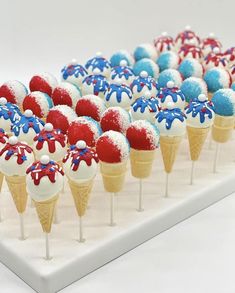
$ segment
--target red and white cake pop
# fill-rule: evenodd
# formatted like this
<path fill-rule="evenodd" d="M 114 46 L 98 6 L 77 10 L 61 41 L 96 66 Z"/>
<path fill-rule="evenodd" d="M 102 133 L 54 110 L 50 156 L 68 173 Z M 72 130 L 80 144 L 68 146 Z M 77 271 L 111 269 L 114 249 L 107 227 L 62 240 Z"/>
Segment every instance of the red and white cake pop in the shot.
<path fill-rule="evenodd" d="M 49 155 L 51 159 L 57 162 L 62 161 L 62 160 L 66 153 L 67 147 L 67 136 L 60 131 L 62 130 L 57 129 L 53 129 L 53 125 L 51 123 L 47 123 L 41 131 L 35 136 L 33 145 L 36 158 L 39 159 L 43 155 Z"/>
<path fill-rule="evenodd" d="M 221 51 L 222 46 L 221 42 L 215 37 L 214 33 L 210 33 L 208 37 L 202 40 L 201 46 L 202 50 L 204 56 L 206 56 L 214 50 L 214 48 L 219 48 Z"/>
<path fill-rule="evenodd" d="M 28 91 L 24 84 L 16 80 L 12 80 L 4 83 L 0 88 L 0 97 L 5 97 L 9 103 L 17 104 L 19 106 L 21 106 L 23 100 L 28 93 Z"/>
<path fill-rule="evenodd" d="M 120 132 L 125 133 L 127 128 L 131 122 L 131 118 L 129 112 L 120 107 L 110 107 L 104 112 L 101 118 L 100 124 L 102 129 L 104 132 L 107 131 L 112 130 Z"/>
<path fill-rule="evenodd" d="M 63 82 L 58 85 L 58 87 L 57 85 L 53 91 L 52 95 L 52 99 L 55 106 L 58 105 L 66 105 L 75 108 L 77 101 L 81 98 L 81 94 L 80 89 L 76 86 L 70 83 L 66 82 Z"/>
<path fill-rule="evenodd" d="M 102 99 L 97 96 L 93 95 L 86 95 L 79 99 L 76 105 L 75 110 L 78 116 L 87 116 L 92 118 L 97 121 L 100 121 L 101 117 L 101 116 L 106 109 L 105 103 Z"/>
<path fill-rule="evenodd" d="M 216 48 L 214 48 L 212 52 L 207 55 L 204 60 L 203 64 L 206 70 L 216 67 L 227 68 L 229 63 L 229 62 L 226 57 L 223 53 L 222 54 L 220 50 L 217 46 Z"/>
<path fill-rule="evenodd" d="M 35 91 L 39 91 L 48 94 L 50 97 L 54 89 L 57 85 L 58 83 L 55 77 L 51 74 L 47 72 L 45 72 L 43 73 L 34 75 L 31 79 L 29 83 L 29 87 L 32 92 Z"/>
<path fill-rule="evenodd" d="M 201 48 L 196 46 L 189 43 L 190 44 L 185 44 L 181 46 L 178 53 L 180 58 L 182 59 L 189 58 L 193 58 L 199 60 L 201 60 L 203 56 Z"/>
<path fill-rule="evenodd" d="M 24 98 L 22 105 L 24 111 L 28 109 L 30 109 L 33 113 L 35 115 L 40 118 L 45 118 L 47 115 L 49 111 L 53 106 L 53 103 L 51 98 L 48 94 L 38 91 L 34 91 L 36 92 L 32 92 Z"/>
<path fill-rule="evenodd" d="M 98 138 L 101 134 L 102 132 L 100 127 L 98 123 L 93 119 L 89 117 L 83 116 L 85 117 L 79 117 L 74 120 L 70 125 L 68 129 L 68 140 L 71 146 L 72 145 L 76 144 L 76 142 L 80 140 L 84 140 L 89 147 L 95 147 L 96 142 Z"/>
<path fill-rule="evenodd" d="M 68 129 L 70 123 L 76 119 L 78 117 L 77 116 L 73 109 L 66 105 L 59 105 L 54 107 L 49 111 L 46 121 L 47 123 L 51 123 L 55 129 L 59 129 L 64 133 L 66 133 Z"/>
<path fill-rule="evenodd" d="M 190 26 L 186 26 L 184 31 L 179 33 L 176 38 L 175 41 L 175 46 L 178 48 L 185 44 L 194 44 L 195 46 L 199 46 L 200 44 L 200 39 L 196 34 L 196 33 L 192 31 Z"/>
<path fill-rule="evenodd" d="M 168 32 L 164 32 L 160 35 L 162 36 L 157 37 L 154 41 L 154 45 L 158 53 L 162 53 L 161 52 L 174 50 L 174 39 L 170 36 L 166 33 Z"/>

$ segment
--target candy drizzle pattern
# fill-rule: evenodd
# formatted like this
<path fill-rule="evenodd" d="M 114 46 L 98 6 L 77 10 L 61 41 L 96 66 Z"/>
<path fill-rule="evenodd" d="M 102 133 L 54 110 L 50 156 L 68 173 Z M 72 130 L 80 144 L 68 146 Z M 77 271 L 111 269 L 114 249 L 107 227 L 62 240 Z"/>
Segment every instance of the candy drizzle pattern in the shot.
<path fill-rule="evenodd" d="M 29 174 L 30 172 L 31 177 L 34 182 L 34 184 L 38 186 L 39 185 L 42 178 L 46 176 L 47 176 L 49 180 L 53 183 L 57 182 L 56 181 L 56 175 L 58 171 L 63 177 L 64 173 L 62 169 L 58 164 L 53 161 L 51 161 L 47 164 L 43 164 L 39 161 L 38 161 L 34 163 L 27 169 L 26 174 Z"/>
<path fill-rule="evenodd" d="M 86 83 L 88 85 L 93 85 L 94 89 L 94 95 L 98 95 L 100 91 L 101 92 L 105 92 L 108 88 L 109 85 L 105 77 L 101 75 L 89 75 L 91 76 L 87 76 L 83 81 L 83 83 Z"/>
<path fill-rule="evenodd" d="M 41 120 L 35 116 L 30 117 L 26 117 L 23 115 L 20 120 L 15 123 L 12 127 L 12 130 L 16 136 L 19 136 L 21 130 L 21 128 L 24 133 L 28 133 L 29 129 L 31 128 L 36 132 L 34 133 L 39 133 L 40 131 L 40 126 L 44 126 L 45 123 Z"/>
<path fill-rule="evenodd" d="M 183 57 L 185 57 L 191 53 L 194 59 L 197 58 L 202 58 L 202 53 L 200 48 L 192 45 L 187 45 L 187 44 L 183 46 L 182 46 L 179 51 L 179 54 L 183 54 Z"/>
<path fill-rule="evenodd" d="M 86 69 L 89 69 L 91 66 L 92 71 L 96 68 L 98 68 L 102 73 L 106 67 L 108 70 L 111 66 L 111 65 L 105 58 L 101 57 L 95 57 L 89 60 L 88 61 L 85 66 Z"/>
<path fill-rule="evenodd" d="M 165 88 L 161 89 L 158 95 L 158 98 L 162 101 L 160 102 L 164 103 L 167 97 L 168 96 L 172 97 L 173 102 L 176 103 L 180 97 L 182 101 L 185 101 L 185 97 L 181 90 L 180 90 L 176 87 L 170 89 L 169 88 Z"/>
<path fill-rule="evenodd" d="M 156 40 L 155 40 L 154 44 L 157 49 L 161 52 L 163 51 L 166 46 L 166 50 L 171 50 L 174 45 L 174 42 L 172 37 L 166 36 L 168 37 L 162 36 L 160 37 Z"/>
<path fill-rule="evenodd" d="M 84 149 L 79 149 L 74 145 L 72 145 L 68 151 L 64 159 L 63 158 L 63 163 L 67 162 L 67 160 L 71 157 L 72 159 L 71 164 L 71 168 L 73 171 L 77 171 L 79 167 L 81 161 L 85 161 L 87 165 L 87 166 L 91 166 L 92 162 L 92 160 L 93 158 L 96 162 L 97 164 L 99 161 L 98 156 L 95 151 L 94 152 L 91 148 L 87 147 Z"/>
<path fill-rule="evenodd" d="M 46 131 L 44 128 L 34 139 L 35 142 L 37 142 L 36 144 L 36 148 L 37 150 L 41 150 L 43 148 L 44 142 L 47 142 L 49 152 L 51 153 L 55 153 L 56 151 L 56 147 L 55 143 L 58 142 L 60 143 L 61 147 L 65 148 L 64 147 L 66 146 L 66 136 L 58 129 L 59 130 Z"/>
<path fill-rule="evenodd" d="M 84 77 L 87 75 L 87 72 L 83 66 L 76 64 L 78 65 L 73 65 L 65 66 L 61 71 L 62 75 L 64 80 L 66 80 L 71 76 L 75 76 L 77 79 L 79 76 Z"/>
<path fill-rule="evenodd" d="M 186 109 L 186 112 L 184 113 L 188 114 L 192 113 L 192 117 L 196 117 L 199 113 L 200 118 L 200 122 L 203 123 L 205 122 L 205 118 L 207 115 L 209 119 L 212 119 L 214 111 L 214 107 L 212 102 L 211 101 L 201 102 L 197 100 L 195 100 L 189 104 L 185 109 Z"/>
<path fill-rule="evenodd" d="M 135 85 L 137 88 L 137 92 L 141 92 L 141 91 L 145 85 L 148 89 L 148 90 L 152 90 L 152 89 L 157 87 L 156 82 L 150 77 L 139 77 L 137 78 L 133 81 L 131 85 L 131 87 L 132 91 Z"/>
<path fill-rule="evenodd" d="M 154 98 L 150 98 L 148 99 L 143 97 L 139 97 L 132 105 L 132 108 L 134 112 L 137 112 L 139 108 L 141 113 L 144 113 L 146 108 L 148 108 L 150 112 L 154 112 L 152 113 L 159 111 L 160 109 L 158 100 Z"/>
<path fill-rule="evenodd" d="M 8 160 L 13 156 L 16 156 L 17 158 L 17 164 L 22 165 L 27 159 L 26 151 L 28 153 L 32 153 L 33 151 L 31 147 L 26 144 L 18 142 L 17 144 L 13 145 L 12 145 L 8 143 L 5 146 L 0 152 L 0 157 L 6 152 L 5 156 L 5 160 L 9 161 Z"/>
<path fill-rule="evenodd" d="M 0 128 L 0 142 L 1 144 L 5 144 L 8 140 L 9 137 L 8 136 L 2 128 Z"/>
<path fill-rule="evenodd" d="M 107 92 L 106 97 L 105 97 L 107 101 L 109 101 L 112 95 L 116 96 L 116 100 L 120 103 L 122 100 L 122 94 L 125 93 L 126 93 L 130 100 L 131 98 L 132 100 L 132 93 L 129 87 L 125 85 L 121 85 L 111 84 Z"/>
<path fill-rule="evenodd" d="M 212 51 L 212 53 L 207 55 L 205 58 L 205 63 L 206 65 L 210 63 L 213 63 L 215 67 L 219 66 L 219 64 L 222 64 L 224 68 L 225 67 L 226 67 L 228 62 L 226 57 L 221 53 L 219 54 L 214 54 Z"/>
<path fill-rule="evenodd" d="M 124 77 L 127 81 L 130 77 L 134 76 L 133 70 L 129 67 L 120 66 L 116 66 L 116 68 L 115 66 L 111 73 L 111 79 L 120 78 Z"/>
<path fill-rule="evenodd" d="M 164 120 L 166 120 L 166 129 L 170 129 L 174 120 L 177 119 L 181 121 L 182 122 L 186 119 L 186 115 L 178 108 L 174 108 L 176 109 L 170 109 L 172 110 L 167 109 L 159 112 L 156 116 L 156 120 L 160 123 Z"/>
<path fill-rule="evenodd" d="M 2 116 L 5 120 L 9 120 L 13 123 L 20 119 L 21 115 L 19 108 L 15 105 L 10 103 L 6 103 L 5 105 L 1 105 L 0 108 L 0 119 Z"/>

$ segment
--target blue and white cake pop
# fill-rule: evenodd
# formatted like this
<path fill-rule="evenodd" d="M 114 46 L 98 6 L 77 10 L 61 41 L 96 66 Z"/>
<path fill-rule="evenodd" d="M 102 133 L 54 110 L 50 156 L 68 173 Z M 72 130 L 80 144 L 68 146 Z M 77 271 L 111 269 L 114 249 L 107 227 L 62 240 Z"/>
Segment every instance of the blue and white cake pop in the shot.
<path fill-rule="evenodd" d="M 110 61 L 112 67 L 119 66 L 121 61 L 124 60 L 127 62 L 127 66 L 133 66 L 134 62 L 134 58 L 132 56 L 128 51 L 124 50 L 121 50 L 115 53 L 111 56 Z"/>
<path fill-rule="evenodd" d="M 117 81 L 121 80 L 123 84 L 125 84 L 130 85 L 134 79 L 135 77 L 133 70 L 132 71 L 131 67 L 127 66 L 127 64 L 126 60 L 122 60 L 119 66 L 115 66 L 112 70 L 110 76 L 110 81 L 111 83 Z"/>
<path fill-rule="evenodd" d="M 178 68 L 178 70 L 181 74 L 184 79 L 191 77 L 197 77 L 202 78 L 203 74 L 203 67 L 201 63 L 196 59 L 192 58 L 185 58 L 181 63 Z"/>
<path fill-rule="evenodd" d="M 87 62 L 85 65 L 85 67 L 89 75 L 90 75 L 94 74 L 94 70 L 99 69 L 101 75 L 102 75 L 108 78 L 110 74 L 111 70 L 111 65 L 109 61 L 102 56 L 102 54 L 103 53 L 97 52 L 96 56 L 93 58 L 87 61 Z"/>
<path fill-rule="evenodd" d="M 105 97 L 106 105 L 109 107 L 119 106 L 125 109 L 129 109 L 133 101 L 133 95 L 131 90 L 130 87 L 124 84 L 122 84 L 121 80 L 119 80 L 115 83 L 111 84 L 105 94 Z"/>
<path fill-rule="evenodd" d="M 151 96 L 155 97 L 158 91 L 156 82 L 155 81 L 151 76 L 150 77 L 146 71 L 142 71 L 139 76 L 136 77 L 130 86 L 133 93 L 134 99 L 136 99 L 142 96 L 144 96 L 147 91 L 149 91 L 151 95 Z"/>
<path fill-rule="evenodd" d="M 157 58 L 157 52 L 155 48 L 152 44 L 142 44 L 138 46 L 137 46 L 135 50 L 134 51 L 134 58 L 136 62 L 142 59 L 146 58 L 151 59 L 155 62 Z"/>
<path fill-rule="evenodd" d="M 78 64 L 76 60 L 74 58 L 70 63 L 63 67 L 63 68 L 61 71 L 61 77 L 62 81 L 65 81 L 73 84 L 77 86 L 81 87 L 82 83 L 82 82 L 87 75 L 88 74 L 86 70 L 82 65 Z"/>
<path fill-rule="evenodd" d="M 133 67 L 134 74 L 137 76 L 138 74 L 139 76 L 142 71 L 146 71 L 150 77 L 157 78 L 159 74 L 159 68 L 157 64 L 152 60 L 147 58 L 145 58 L 136 62 Z"/>
<path fill-rule="evenodd" d="M 224 116 L 234 116 L 235 114 L 235 92 L 231 89 L 221 89 L 217 91 L 216 91 L 213 96 L 211 101 L 214 105 L 214 110 L 217 115 Z"/>
<path fill-rule="evenodd" d="M 170 102 L 174 104 L 175 108 L 179 108 L 182 110 L 184 109 L 185 105 L 185 97 L 181 90 L 176 86 L 175 85 L 173 81 L 168 81 L 167 84 L 167 86 L 161 89 L 160 90 L 157 96 L 158 100 L 159 98 L 161 108 L 166 108 L 168 103 Z"/>
<path fill-rule="evenodd" d="M 175 69 L 167 69 L 163 71 L 159 74 L 158 80 L 158 84 L 159 88 L 161 88 L 166 87 L 168 82 L 172 80 L 175 85 L 175 86 L 180 87 L 182 83 L 183 80 L 181 74 Z"/>
<path fill-rule="evenodd" d="M 186 79 L 185 79 L 182 84 L 180 89 L 183 93 L 186 99 L 187 104 L 188 103 L 192 100 L 196 99 L 200 94 L 204 94 L 206 95 L 208 94 L 207 90 L 207 86 L 203 79 L 195 77 L 190 77 Z"/>
<path fill-rule="evenodd" d="M 102 98 L 104 98 L 104 95 L 109 86 L 109 84 L 107 80 L 104 76 L 100 74 L 100 72 L 98 68 L 97 67 L 94 71 L 94 75 L 90 75 L 86 77 L 85 78 L 83 81 L 81 91 L 82 89 L 82 93 L 83 97 L 85 95 L 93 94 Z"/>
<path fill-rule="evenodd" d="M 166 51 L 162 53 L 161 53 L 157 60 L 157 63 L 159 67 L 160 71 L 161 72 L 166 69 L 175 69 L 177 68 L 180 61 L 178 54 L 172 51 Z"/>
<path fill-rule="evenodd" d="M 146 120 L 153 123 L 155 122 L 155 117 L 156 115 L 160 110 L 159 100 L 157 98 L 153 97 L 151 97 L 151 95 L 149 91 L 148 91 L 144 94 L 146 95 L 139 98 L 131 105 L 131 109 L 130 110 L 131 116 L 134 121 L 139 120 Z"/>
<path fill-rule="evenodd" d="M 235 82 L 231 85 L 231 88 L 234 92 L 235 90 Z"/>
<path fill-rule="evenodd" d="M 1 99 L 0 97 L 0 127 L 2 130 L 3 128 L 5 132 L 9 133 L 11 132 L 11 128 L 14 123 L 20 119 L 21 115 L 21 113 L 18 106 L 7 101 L 7 99 L 2 97 Z"/>
<path fill-rule="evenodd" d="M 229 88 L 231 84 L 231 77 L 228 71 L 222 68 L 217 67 L 215 68 L 210 69 L 205 73 L 204 77 L 204 81 L 206 82 L 208 89 L 209 93 L 213 93 L 220 89 L 225 88 Z"/>

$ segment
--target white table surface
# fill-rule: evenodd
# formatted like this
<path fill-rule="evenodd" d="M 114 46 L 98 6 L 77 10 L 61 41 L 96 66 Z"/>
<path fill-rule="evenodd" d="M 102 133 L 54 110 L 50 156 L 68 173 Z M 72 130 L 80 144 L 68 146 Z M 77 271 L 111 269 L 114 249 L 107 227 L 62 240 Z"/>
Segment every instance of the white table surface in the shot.
<path fill-rule="evenodd" d="M 172 228 L 94 272 L 59 292 L 62 293 L 75 293 L 79 292 L 86 293 L 101 292 L 106 293 L 110 292 L 114 293 L 127 292 L 144 293 L 142 292 L 177 293 L 205 293 L 235 293 L 234 275 L 235 241 L 235 193 L 207 209 Z M 31 293 L 35 292 L 4 266 L 0 265 L 1 292 L 6 293 Z"/>

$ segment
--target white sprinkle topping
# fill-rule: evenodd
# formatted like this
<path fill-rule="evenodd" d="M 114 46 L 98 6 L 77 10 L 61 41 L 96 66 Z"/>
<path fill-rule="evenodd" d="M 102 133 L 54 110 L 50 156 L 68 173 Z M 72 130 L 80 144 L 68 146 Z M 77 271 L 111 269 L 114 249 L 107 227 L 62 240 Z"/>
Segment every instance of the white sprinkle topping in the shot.
<path fill-rule="evenodd" d="M 10 137 L 8 141 L 10 145 L 16 145 L 18 142 L 18 138 L 15 136 L 11 136 L 13 137 Z"/>
<path fill-rule="evenodd" d="M 53 125 L 50 123 L 46 123 L 44 127 L 45 131 L 48 131 L 49 132 L 53 130 Z"/>
<path fill-rule="evenodd" d="M 77 141 L 76 146 L 78 149 L 85 149 L 86 147 L 86 142 L 82 140 L 78 140 L 80 141 Z"/>
<path fill-rule="evenodd" d="M 32 117 L 33 116 L 33 112 L 29 109 L 28 109 L 24 112 L 24 116 L 28 118 Z"/>
<path fill-rule="evenodd" d="M 41 156 L 40 160 L 41 164 L 46 165 L 49 163 L 50 159 L 48 155 L 45 155 Z"/>

